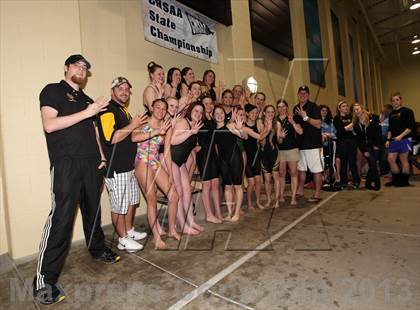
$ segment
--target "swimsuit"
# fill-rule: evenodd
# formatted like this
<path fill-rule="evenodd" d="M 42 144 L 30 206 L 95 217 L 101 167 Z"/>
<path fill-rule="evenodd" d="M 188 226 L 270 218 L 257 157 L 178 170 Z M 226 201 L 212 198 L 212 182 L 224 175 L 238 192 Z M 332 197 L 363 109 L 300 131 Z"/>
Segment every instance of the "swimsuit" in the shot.
<path fill-rule="evenodd" d="M 260 152 L 258 144 L 258 140 L 250 136 L 247 137 L 249 138 L 243 141 L 244 148 L 247 155 L 247 161 L 245 169 L 245 173 L 248 178 L 253 178 L 251 177 L 259 176 L 261 172 L 261 163 Z M 258 129 L 255 123 L 252 127 L 245 123 L 245 126 L 251 129 L 258 134 Z"/>
<path fill-rule="evenodd" d="M 264 173 L 271 173 L 274 171 L 278 171 L 279 169 L 278 151 L 277 146 L 277 141 L 276 134 L 272 131 L 265 139 L 265 143 L 263 147 L 261 149 L 261 158 L 262 168 Z"/>
<path fill-rule="evenodd" d="M 243 180 L 243 164 L 244 166 L 242 155 L 237 143 L 237 136 L 230 131 L 226 126 L 226 125 L 216 130 L 215 131 L 215 141 L 218 148 L 220 162 L 219 165 L 222 179 L 224 185 L 241 185 Z"/>
<path fill-rule="evenodd" d="M 151 167 L 152 169 L 156 170 L 160 168 L 159 155 L 159 151 L 158 153 L 160 147 L 163 143 L 164 139 L 162 136 L 158 135 L 138 143 L 137 149 L 136 160 L 141 160 L 147 164 L 147 166 Z M 156 129 L 153 128 L 148 124 L 139 130 L 143 133 L 148 133 L 151 135 L 152 131 Z"/>
<path fill-rule="evenodd" d="M 185 163 L 188 159 L 189 156 L 194 148 L 197 144 L 197 135 L 195 134 L 190 136 L 185 140 L 179 144 L 175 145 L 171 145 L 171 150 L 170 148 L 172 161 L 178 165 L 179 167 Z M 190 129 L 192 128 L 191 127 L 188 121 L 187 121 L 189 128 Z"/>
<path fill-rule="evenodd" d="M 215 125 L 211 119 L 210 120 L 206 118 L 203 123 L 204 124 L 198 134 L 198 142 L 202 149 L 197 153 L 196 160 L 197 165 L 199 170 L 202 181 L 207 181 L 219 177 L 219 168 L 217 155 L 215 150 L 214 133 L 214 129 Z"/>

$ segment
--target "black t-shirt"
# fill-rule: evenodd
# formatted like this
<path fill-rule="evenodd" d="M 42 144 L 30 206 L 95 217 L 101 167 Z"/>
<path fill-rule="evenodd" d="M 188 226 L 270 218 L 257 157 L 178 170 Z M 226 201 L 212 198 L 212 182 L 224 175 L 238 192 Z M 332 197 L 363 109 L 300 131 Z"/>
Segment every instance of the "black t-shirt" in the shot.
<path fill-rule="evenodd" d="M 296 132 L 292 124 L 289 122 L 287 117 L 282 120 L 278 117 L 278 121 L 281 125 L 281 126 L 287 133 L 286 138 L 282 139 L 282 143 L 278 143 L 278 149 L 281 150 L 289 150 L 300 147 L 299 146 L 299 136 Z M 300 122 L 299 121 L 298 115 L 294 115 L 293 118 L 296 123 Z"/>
<path fill-rule="evenodd" d="M 414 114 L 411 109 L 405 107 L 401 107 L 400 109 L 392 111 L 389 116 L 389 126 L 388 131 L 390 131 L 393 138 L 399 135 L 406 129 L 411 129 L 411 133 L 405 136 L 404 138 L 412 137 L 416 131 L 416 127 Z"/>
<path fill-rule="evenodd" d="M 313 126 L 306 121 L 303 121 L 303 119 L 300 115 L 296 114 L 297 108 L 299 107 L 299 103 L 294 107 L 293 111 L 296 115 L 296 119 L 297 123 L 301 125 L 303 130 L 303 134 L 297 139 L 299 142 L 299 149 L 305 150 L 306 149 L 316 149 L 322 147 L 322 143 L 321 128 L 317 128 Z M 307 101 L 303 107 L 303 109 L 311 119 L 321 120 L 321 115 L 319 106 L 315 102 Z"/>
<path fill-rule="evenodd" d="M 352 123 L 352 115 L 348 115 L 344 116 L 336 115 L 333 120 L 334 127 L 336 128 L 336 132 L 337 140 L 342 140 L 355 139 L 355 134 L 354 136 L 353 131 L 347 131 L 343 128 L 345 127 L 351 123 Z"/>
<path fill-rule="evenodd" d="M 112 179 L 114 172 L 119 173 L 128 172 L 134 169 L 134 163 L 137 150 L 137 144 L 131 141 L 131 133 L 123 140 L 115 144 L 110 143 L 116 131 L 125 127 L 129 124 L 132 118 L 127 109 L 113 100 L 112 99 L 107 109 L 107 110 L 98 114 L 97 120 L 101 144 L 106 158 L 108 162 L 106 176 Z"/>
<path fill-rule="evenodd" d="M 99 159 L 100 155 L 96 139 L 95 129 L 93 123 L 96 118 L 92 117 L 81 121 L 67 128 L 50 133 L 45 133 L 48 151 L 51 165 L 63 158 L 95 158 Z M 58 111 L 58 117 L 71 115 L 79 112 L 85 109 L 93 100 L 89 97 L 81 90 L 77 91 L 71 87 L 68 83 L 63 80 L 59 83 L 49 84 L 43 88 L 39 96 L 40 102 L 40 107 L 48 106 Z"/>

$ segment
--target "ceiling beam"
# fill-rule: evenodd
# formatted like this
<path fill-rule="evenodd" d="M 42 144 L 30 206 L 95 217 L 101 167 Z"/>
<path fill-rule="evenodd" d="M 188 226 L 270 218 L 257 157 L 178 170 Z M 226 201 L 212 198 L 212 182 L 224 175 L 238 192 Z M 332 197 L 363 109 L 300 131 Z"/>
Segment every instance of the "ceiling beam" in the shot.
<path fill-rule="evenodd" d="M 392 30 L 382 34 L 378 35 L 379 38 L 380 36 L 380 38 L 393 33 L 393 32 L 398 31 L 401 29 L 420 23 L 420 20 L 416 20 L 418 21 L 410 21 L 410 22 L 403 25 L 399 27 L 392 29 Z"/>
<path fill-rule="evenodd" d="M 373 37 L 379 51 L 382 57 L 386 59 L 385 54 L 376 34 L 371 23 L 366 11 L 361 0 L 357 0 L 363 15 L 370 31 Z"/>
<path fill-rule="evenodd" d="M 395 36 L 395 41 L 397 56 L 398 60 L 398 64 L 401 65 L 401 58 L 400 51 L 399 42 L 398 33 L 396 33 Z"/>
<path fill-rule="evenodd" d="M 406 13 L 410 12 L 410 10 L 408 9 L 401 11 L 397 13 L 395 13 L 384 18 L 380 20 L 374 22 L 374 24 L 375 26 L 381 23 L 385 22 L 389 20 L 400 16 Z"/>
<path fill-rule="evenodd" d="M 381 0 L 379 1 L 378 1 L 366 7 L 366 10 L 369 10 L 377 6 L 378 5 L 379 5 L 389 0 Z"/>
<path fill-rule="evenodd" d="M 406 36 L 402 37 L 400 33 L 399 35 L 399 42 L 405 44 L 411 44 L 411 42 L 413 39 L 413 35 Z M 382 47 L 383 46 L 395 44 L 395 41 L 393 40 L 391 41 L 381 42 Z"/>

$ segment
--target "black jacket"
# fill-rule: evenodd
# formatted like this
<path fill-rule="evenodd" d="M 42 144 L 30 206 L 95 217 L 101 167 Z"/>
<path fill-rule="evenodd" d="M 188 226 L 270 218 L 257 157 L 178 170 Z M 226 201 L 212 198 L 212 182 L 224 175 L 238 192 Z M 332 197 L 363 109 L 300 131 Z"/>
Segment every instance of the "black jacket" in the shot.
<path fill-rule="evenodd" d="M 353 129 L 356 134 L 356 137 L 358 144 L 359 149 L 363 152 L 369 152 L 373 150 L 373 147 L 381 147 L 381 128 L 379 122 L 379 116 L 372 114 L 370 117 L 370 124 L 366 127 L 359 122 L 355 124 Z"/>

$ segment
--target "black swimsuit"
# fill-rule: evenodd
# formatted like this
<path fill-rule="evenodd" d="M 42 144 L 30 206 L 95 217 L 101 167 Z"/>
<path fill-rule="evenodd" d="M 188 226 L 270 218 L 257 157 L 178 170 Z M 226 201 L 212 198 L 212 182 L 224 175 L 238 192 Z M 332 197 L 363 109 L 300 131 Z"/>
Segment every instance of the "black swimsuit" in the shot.
<path fill-rule="evenodd" d="M 261 174 L 261 156 L 258 144 L 258 140 L 250 136 L 247 137 L 249 138 L 243 141 L 244 148 L 247 156 L 247 161 L 245 169 L 245 173 L 248 178 L 252 178 Z M 252 126 L 245 124 L 246 127 L 251 128 L 254 132 L 258 133 L 258 129 L 256 123 Z"/>
<path fill-rule="evenodd" d="M 263 147 L 261 149 L 261 158 L 262 168 L 264 173 L 271 173 L 274 171 L 278 171 L 279 165 L 278 155 L 277 142 L 276 134 L 272 132 L 265 138 L 265 143 Z"/>
<path fill-rule="evenodd" d="M 206 118 L 204 121 L 203 126 L 200 130 L 198 134 L 198 142 L 202 149 L 197 153 L 196 160 L 197 165 L 199 170 L 202 181 L 207 181 L 213 179 L 218 178 L 220 174 L 218 165 L 217 156 L 215 149 L 214 133 L 215 125 L 213 121 Z"/>
<path fill-rule="evenodd" d="M 171 145 L 171 155 L 172 161 L 176 163 L 179 167 L 183 165 L 187 160 L 192 151 L 197 144 L 197 135 L 191 135 L 191 136 L 181 143 L 176 145 Z M 190 129 L 192 128 L 191 127 L 188 121 L 187 121 L 189 128 Z"/>
<path fill-rule="evenodd" d="M 212 88 L 210 88 L 208 92 L 213 101 L 216 101 L 217 97 L 216 99 L 216 93 L 214 89 Z"/>
<path fill-rule="evenodd" d="M 225 124 L 227 124 L 230 120 L 232 116 L 232 109 L 230 112 L 226 113 L 225 114 Z"/>
<path fill-rule="evenodd" d="M 224 185 L 241 185 L 243 180 L 243 160 L 241 152 L 237 144 L 237 136 L 230 132 L 230 131 L 225 125 L 220 128 L 215 130 L 215 141 L 218 149 L 219 157 L 219 165 L 222 179 Z"/>

